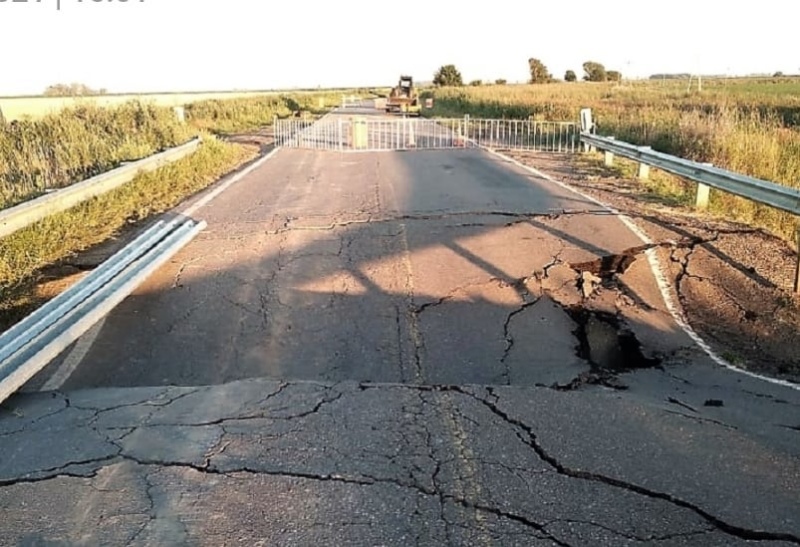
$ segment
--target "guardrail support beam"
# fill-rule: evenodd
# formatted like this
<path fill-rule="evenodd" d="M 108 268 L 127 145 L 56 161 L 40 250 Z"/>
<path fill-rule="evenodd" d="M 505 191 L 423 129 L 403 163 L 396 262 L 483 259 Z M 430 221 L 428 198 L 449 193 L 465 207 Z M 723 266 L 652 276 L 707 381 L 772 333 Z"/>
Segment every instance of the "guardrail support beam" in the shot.
<path fill-rule="evenodd" d="M 612 152 L 606 151 L 604 153 L 604 162 L 605 166 L 610 167 L 614 166 L 613 165 L 614 159 L 614 155 Z"/>
<path fill-rule="evenodd" d="M 695 207 L 698 209 L 705 210 L 708 208 L 710 193 L 711 188 L 703 183 L 698 183 L 697 187 L 696 196 L 696 200 Z"/>
<path fill-rule="evenodd" d="M 650 166 L 644 163 L 639 163 L 638 171 L 637 176 L 639 180 L 648 180 L 650 172 Z"/>

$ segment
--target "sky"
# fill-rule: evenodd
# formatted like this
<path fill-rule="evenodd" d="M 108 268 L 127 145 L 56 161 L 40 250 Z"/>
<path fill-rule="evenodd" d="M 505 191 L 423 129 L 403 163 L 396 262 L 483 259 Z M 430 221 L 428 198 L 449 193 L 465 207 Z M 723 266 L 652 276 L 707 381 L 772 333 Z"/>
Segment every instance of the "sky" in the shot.
<path fill-rule="evenodd" d="M 382 0 L 284 0 L 0 0 L 0 95 L 40 94 L 50 84 L 77 82 L 114 92 L 182 91 L 395 85 L 400 74 L 410 74 L 418 81 L 430 81 L 439 66 L 454 63 L 465 79 L 523 81 L 528 77 L 527 59 L 537 57 L 560 79 L 569 68 L 581 76 L 584 61 L 597 61 L 627 77 L 645 77 L 658 72 L 687 72 L 707 74 L 800 73 L 795 12 L 790 0 L 672 0 L 658 3 L 645 0 Z"/>

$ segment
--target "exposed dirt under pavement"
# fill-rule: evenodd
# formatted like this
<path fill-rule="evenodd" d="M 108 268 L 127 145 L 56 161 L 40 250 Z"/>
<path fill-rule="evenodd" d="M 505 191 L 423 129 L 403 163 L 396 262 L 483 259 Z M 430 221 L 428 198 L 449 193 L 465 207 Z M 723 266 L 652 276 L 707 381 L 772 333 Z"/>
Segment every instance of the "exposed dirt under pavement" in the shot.
<path fill-rule="evenodd" d="M 797 382 L 800 378 L 800 298 L 794 296 L 792 290 L 796 253 L 788 243 L 762 230 L 717 218 L 655 200 L 652 193 L 638 181 L 619 178 L 616 173 L 602 166 L 602 159 L 596 162 L 569 155 L 525 152 L 504 152 L 507 156 L 549 175 L 611 206 L 626 215 L 654 241 L 669 281 L 676 293 L 689 323 L 724 359 L 741 368 Z M 646 246 L 595 263 L 571 266 L 609 279 L 628 265 L 638 253 L 646 250 Z"/>

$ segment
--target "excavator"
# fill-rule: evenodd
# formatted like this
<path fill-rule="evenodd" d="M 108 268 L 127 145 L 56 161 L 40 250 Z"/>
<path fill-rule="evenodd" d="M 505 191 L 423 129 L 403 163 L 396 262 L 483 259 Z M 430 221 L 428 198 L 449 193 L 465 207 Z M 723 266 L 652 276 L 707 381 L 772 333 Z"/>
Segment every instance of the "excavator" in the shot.
<path fill-rule="evenodd" d="M 392 89 L 386 101 L 385 112 L 395 112 L 412 115 L 420 116 L 422 107 L 418 93 L 413 84 L 413 80 L 411 76 L 401 75 L 397 86 Z"/>

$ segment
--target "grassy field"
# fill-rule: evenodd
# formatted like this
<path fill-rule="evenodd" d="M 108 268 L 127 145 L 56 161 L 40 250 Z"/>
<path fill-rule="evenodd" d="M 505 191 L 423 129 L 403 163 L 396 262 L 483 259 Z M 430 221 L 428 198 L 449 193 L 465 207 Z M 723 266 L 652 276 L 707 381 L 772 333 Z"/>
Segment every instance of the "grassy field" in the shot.
<path fill-rule="evenodd" d="M 491 86 L 436 89 L 430 92 L 434 98 L 433 116 L 461 116 L 467 113 L 475 117 L 496 118 L 531 118 L 545 120 L 578 120 L 580 108 L 592 108 L 599 133 L 693 160 L 706 162 L 741 173 L 795 187 L 800 187 L 800 79 L 771 78 L 759 80 L 704 80 L 702 93 L 696 90 L 696 83 L 691 92 L 686 81 L 653 81 L 618 84 L 594 83 L 564 83 L 518 86 Z M 712 192 L 711 211 L 764 228 L 793 241 L 797 219 L 785 213 L 719 192 Z M 686 192 L 691 192 L 691 185 L 686 185 Z"/>

